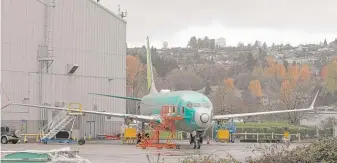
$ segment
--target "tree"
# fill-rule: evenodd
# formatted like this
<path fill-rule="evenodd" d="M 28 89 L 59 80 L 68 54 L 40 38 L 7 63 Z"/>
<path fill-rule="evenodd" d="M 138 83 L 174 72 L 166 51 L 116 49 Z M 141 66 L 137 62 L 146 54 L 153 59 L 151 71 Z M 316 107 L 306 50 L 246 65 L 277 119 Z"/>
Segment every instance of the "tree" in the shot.
<path fill-rule="evenodd" d="M 299 77 L 300 71 L 297 64 L 292 64 L 288 69 L 288 78 L 294 82 L 296 83 Z"/>
<path fill-rule="evenodd" d="M 326 80 L 327 76 L 327 65 L 323 65 L 325 66 L 322 66 L 320 73 L 322 79 L 325 80 Z"/>
<path fill-rule="evenodd" d="M 146 65 L 142 64 L 138 57 L 138 56 L 127 55 L 126 58 L 126 70 L 127 74 L 126 77 L 127 95 L 130 96 L 138 97 L 138 96 L 142 90 L 145 90 L 146 82 Z M 136 103 L 131 101 L 127 101 L 127 108 L 126 112 L 128 113 L 135 114 L 136 112 L 137 105 Z"/>
<path fill-rule="evenodd" d="M 263 95 L 261 85 L 259 80 L 253 80 L 251 81 L 250 81 L 249 85 L 249 89 L 252 93 L 253 94 L 258 97 L 261 97 Z"/>
<path fill-rule="evenodd" d="M 210 47 L 208 48 L 212 49 L 215 49 L 215 39 L 210 39 Z"/>
<path fill-rule="evenodd" d="M 243 108 L 242 102 L 241 99 L 235 96 L 233 91 L 232 91 L 235 86 L 234 85 L 234 80 L 230 78 L 226 79 L 225 79 L 223 84 L 221 84 L 211 96 L 212 104 L 213 102 L 214 112 L 216 114 L 231 114 L 238 113 L 242 112 Z"/>
<path fill-rule="evenodd" d="M 189 43 L 188 41 L 188 46 L 193 49 L 198 48 L 197 40 L 195 36 L 193 36 L 192 38 L 191 36 Z"/>
<path fill-rule="evenodd" d="M 286 69 L 284 65 L 282 64 L 277 64 L 277 73 L 278 77 L 283 78 L 286 76 Z"/>
<path fill-rule="evenodd" d="M 230 78 L 226 79 L 225 78 L 224 83 L 225 87 L 224 88 L 226 92 L 229 92 L 233 90 L 234 88 L 234 79 Z"/>
<path fill-rule="evenodd" d="M 294 86 L 294 82 L 293 84 L 292 82 L 288 80 L 284 80 L 281 85 L 280 99 L 286 103 L 291 100 L 291 94 L 293 90 Z"/>
<path fill-rule="evenodd" d="M 244 64 L 245 64 L 245 68 L 248 72 L 249 70 L 251 73 L 254 68 L 256 64 L 256 61 L 252 53 L 249 53 L 246 58 L 246 60 Z"/>
<path fill-rule="evenodd" d="M 260 41 L 256 40 L 254 45 L 255 47 L 259 47 L 259 42 Z"/>
<path fill-rule="evenodd" d="M 262 67 L 260 66 L 255 66 L 252 72 L 252 75 L 256 77 L 258 77 L 264 73 L 264 71 Z"/>
<path fill-rule="evenodd" d="M 205 81 L 203 82 L 210 82 L 212 86 L 213 85 L 217 85 L 222 83 L 225 76 L 226 71 L 222 71 L 221 68 L 214 64 L 205 64 L 199 69 L 192 69 L 194 73 L 200 77 Z"/>
<path fill-rule="evenodd" d="M 303 107 L 307 107 L 311 100 L 308 95 L 310 94 L 314 94 L 315 86 L 314 84 L 307 81 L 300 84 L 298 84 L 293 80 L 287 80 L 287 79 L 282 82 L 281 86 L 280 95 L 280 102 L 279 107 L 281 107 L 286 110 L 291 110 L 298 109 Z M 298 124 L 300 120 L 305 114 L 304 112 L 294 112 L 290 113 L 284 113 L 286 114 L 282 117 L 290 122 L 288 123 L 294 124 Z"/>
<path fill-rule="evenodd" d="M 204 48 L 204 43 L 202 39 L 200 38 L 198 38 L 197 45 L 198 45 L 198 49 L 203 48 Z"/>
<path fill-rule="evenodd" d="M 266 58 L 267 62 L 267 66 L 266 71 L 267 75 L 276 76 L 282 78 L 284 78 L 286 74 L 286 69 L 283 64 L 279 64 L 275 61 L 273 57 L 269 56 L 267 57 Z"/>
<path fill-rule="evenodd" d="M 127 55 L 126 58 L 126 62 L 127 80 L 127 86 L 132 87 L 132 89 L 133 89 L 137 87 L 137 80 L 138 78 L 145 69 L 145 65 L 144 65 L 140 62 L 139 58 L 135 56 Z"/>
<path fill-rule="evenodd" d="M 171 88 L 175 90 L 199 90 L 205 85 L 202 79 L 191 71 L 184 71 L 177 69 L 175 69 L 166 76 L 166 80 L 168 81 L 168 86 Z"/>
<path fill-rule="evenodd" d="M 283 64 L 286 70 L 287 73 L 288 69 L 289 64 L 287 60 L 283 60 Z"/>
<path fill-rule="evenodd" d="M 204 94 L 207 95 L 209 95 L 212 91 L 210 82 L 207 82 L 205 89 L 205 90 Z"/>
<path fill-rule="evenodd" d="M 324 47 L 327 47 L 328 46 L 327 41 L 325 38 L 324 43 Z"/>
<path fill-rule="evenodd" d="M 310 69 L 308 65 L 307 64 L 303 64 L 301 67 L 300 74 L 300 79 L 303 81 L 308 81 L 310 77 Z"/>
<path fill-rule="evenodd" d="M 264 42 L 262 48 L 263 46 L 264 51 L 265 50 L 267 49 L 267 45 L 266 42 Z"/>
<path fill-rule="evenodd" d="M 152 48 L 151 51 L 151 58 L 154 69 L 155 67 L 157 71 L 159 77 L 164 77 L 170 72 L 174 69 L 178 68 L 178 65 L 176 61 L 172 59 L 167 58 L 162 56 L 159 56 L 157 50 L 154 48 Z M 140 58 L 141 62 L 144 64 L 146 64 L 146 55 L 141 55 Z"/>
<path fill-rule="evenodd" d="M 209 48 L 210 46 L 210 41 L 208 37 L 206 36 L 205 36 L 203 41 L 204 45 L 204 48 Z"/>
<path fill-rule="evenodd" d="M 334 96 L 337 91 L 337 60 L 333 60 L 332 62 L 328 64 L 326 70 L 327 68 L 326 73 L 326 77 L 324 81 L 325 85 L 325 87 L 330 94 L 331 92 L 332 96 L 333 94 Z"/>

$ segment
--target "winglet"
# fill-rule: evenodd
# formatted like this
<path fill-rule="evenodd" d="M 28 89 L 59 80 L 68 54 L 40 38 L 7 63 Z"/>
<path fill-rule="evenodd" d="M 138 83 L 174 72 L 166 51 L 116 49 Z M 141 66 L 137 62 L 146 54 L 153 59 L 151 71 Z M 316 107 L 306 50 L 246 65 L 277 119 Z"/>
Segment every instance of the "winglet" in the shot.
<path fill-rule="evenodd" d="M 310 106 L 310 109 L 314 110 L 312 109 L 314 109 L 314 105 L 319 92 L 319 90 L 318 90 Z"/>

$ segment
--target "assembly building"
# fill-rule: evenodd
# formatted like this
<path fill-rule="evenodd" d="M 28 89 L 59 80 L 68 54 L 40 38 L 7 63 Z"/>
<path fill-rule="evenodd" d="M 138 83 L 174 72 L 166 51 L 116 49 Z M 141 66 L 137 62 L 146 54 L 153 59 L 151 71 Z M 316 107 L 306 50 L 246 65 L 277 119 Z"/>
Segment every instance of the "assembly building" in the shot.
<path fill-rule="evenodd" d="M 8 99 L 13 102 L 40 105 L 67 107 L 68 103 L 82 103 L 83 109 L 92 110 L 99 110 L 108 112 L 125 113 L 125 100 L 90 95 L 87 93 L 102 93 L 126 96 L 126 21 L 118 15 L 110 11 L 93 0 L 1 0 L 1 63 L 2 95 L 1 103 L 2 107 L 9 103 Z M 1 111 L 1 124 L 21 129 L 22 133 L 35 133 L 43 126 L 50 122 L 56 112 L 30 107 L 9 106 Z M 82 135 L 86 134 L 94 137 L 100 134 L 114 134 L 120 132 L 120 127 L 124 120 L 119 118 L 111 118 L 95 115 L 85 115 L 78 120 L 76 125 Z"/>

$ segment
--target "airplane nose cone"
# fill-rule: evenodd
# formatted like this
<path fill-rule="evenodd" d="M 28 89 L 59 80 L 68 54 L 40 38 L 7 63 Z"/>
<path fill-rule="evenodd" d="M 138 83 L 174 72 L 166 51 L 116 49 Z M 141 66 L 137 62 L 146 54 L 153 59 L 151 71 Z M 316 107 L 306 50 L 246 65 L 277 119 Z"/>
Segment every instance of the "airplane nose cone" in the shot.
<path fill-rule="evenodd" d="M 197 108 L 195 111 L 194 120 L 195 118 L 196 126 L 197 124 L 199 128 L 206 128 L 210 125 L 211 119 L 211 111 L 205 108 Z"/>
<path fill-rule="evenodd" d="M 206 123 L 209 121 L 209 115 L 205 113 L 201 114 L 200 118 L 201 122 Z"/>

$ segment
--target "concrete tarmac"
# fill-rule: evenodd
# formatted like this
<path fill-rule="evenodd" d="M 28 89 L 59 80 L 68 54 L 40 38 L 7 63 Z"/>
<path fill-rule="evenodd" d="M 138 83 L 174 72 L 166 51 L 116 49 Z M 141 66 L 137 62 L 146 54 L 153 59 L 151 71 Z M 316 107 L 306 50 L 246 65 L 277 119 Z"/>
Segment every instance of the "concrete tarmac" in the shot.
<path fill-rule="evenodd" d="M 219 158 L 220 157 L 226 157 L 227 154 L 229 154 L 239 161 L 244 162 L 245 158 L 251 156 L 257 156 L 260 154 L 251 152 L 258 143 L 217 143 L 213 142 L 210 144 L 203 144 L 201 149 L 192 149 L 192 146 L 188 144 L 188 141 L 182 141 L 176 142 L 181 145 L 181 149 L 154 149 L 156 148 L 142 149 L 137 147 L 133 144 L 128 145 L 120 144 L 121 141 L 105 140 L 103 141 L 94 141 L 88 142 L 84 145 L 70 144 L 59 144 L 55 143 L 51 144 L 39 144 L 35 143 L 19 144 L 1 144 L 1 151 L 11 151 L 34 150 L 45 150 L 58 149 L 66 147 L 69 147 L 73 150 L 78 150 L 80 156 L 89 160 L 93 163 L 112 163 L 110 162 L 119 163 L 149 163 L 146 155 L 150 155 L 149 156 L 151 163 L 156 161 L 158 157 L 158 153 L 160 153 L 160 160 L 164 160 L 165 163 L 175 162 L 175 163 L 187 157 L 195 157 L 199 155 L 207 155 L 212 154 Z M 291 148 L 303 144 L 295 143 L 290 146 Z M 271 144 L 263 144 L 266 145 L 273 145 Z"/>

